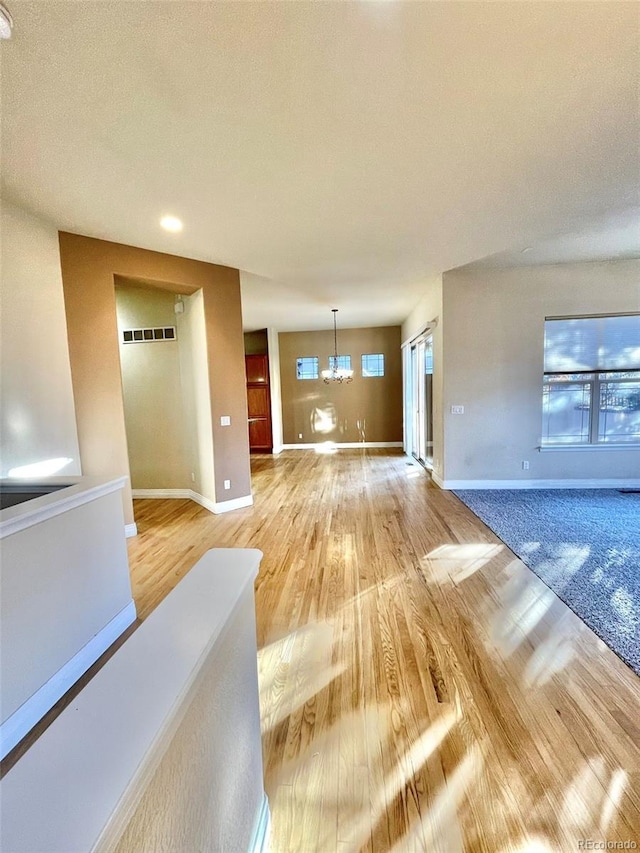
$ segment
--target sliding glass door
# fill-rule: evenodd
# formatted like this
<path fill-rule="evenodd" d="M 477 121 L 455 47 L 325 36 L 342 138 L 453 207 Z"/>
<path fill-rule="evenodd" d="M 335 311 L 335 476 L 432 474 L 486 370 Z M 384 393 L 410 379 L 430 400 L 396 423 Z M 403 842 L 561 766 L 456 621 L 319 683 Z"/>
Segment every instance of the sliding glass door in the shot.
<path fill-rule="evenodd" d="M 433 465 L 433 344 L 432 335 L 428 334 L 411 344 L 410 365 L 409 399 L 411 400 L 412 421 L 411 440 L 411 451 L 413 456 L 429 468 Z"/>

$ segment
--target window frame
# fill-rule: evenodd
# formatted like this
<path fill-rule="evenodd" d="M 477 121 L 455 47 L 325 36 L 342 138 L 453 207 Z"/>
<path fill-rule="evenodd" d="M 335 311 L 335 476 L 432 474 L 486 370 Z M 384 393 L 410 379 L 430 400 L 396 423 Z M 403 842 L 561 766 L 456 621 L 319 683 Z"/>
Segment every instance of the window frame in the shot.
<path fill-rule="evenodd" d="M 385 354 L 380 352 L 376 353 L 365 353 L 361 354 L 361 374 L 363 378 L 383 378 L 385 375 Z M 382 369 L 382 373 L 375 373 L 365 372 L 364 360 L 370 357 L 374 357 L 380 359 Z"/>
<path fill-rule="evenodd" d="M 640 369 L 625 369 L 617 371 L 610 370 L 568 371 L 564 372 L 554 371 L 545 372 L 543 378 L 543 431 L 541 441 L 541 449 L 599 449 L 606 447 L 621 449 L 640 448 L 640 436 L 631 441 L 608 441 L 605 437 L 600 439 L 600 427 L 601 403 L 603 386 L 619 383 L 640 382 Z M 545 387 L 555 380 L 551 378 L 565 375 L 572 377 L 566 380 L 566 385 L 583 385 L 590 387 L 589 421 L 588 441 L 571 441 L 563 442 L 545 441 L 544 434 L 545 413 L 544 408 Z M 632 374 L 632 376 L 612 378 L 609 374 L 616 373 Z M 555 383 L 560 387 L 564 384 L 561 380 L 556 379 Z M 585 379 L 575 378 L 582 375 Z"/>
<path fill-rule="evenodd" d="M 296 358 L 296 379 L 299 381 L 311 381 L 318 380 L 320 375 L 319 364 L 319 356 L 301 356 Z M 300 375 L 300 362 L 308 362 L 313 360 L 315 363 L 315 375 Z"/>
<path fill-rule="evenodd" d="M 351 355 L 349 354 L 341 355 L 343 354 L 337 354 L 337 363 L 335 355 L 329 355 L 328 360 L 328 370 L 351 370 Z M 346 363 L 342 361 L 346 359 Z"/>
<path fill-rule="evenodd" d="M 640 312 L 627 312 L 544 317 L 543 338 L 543 376 L 541 450 L 620 449 L 640 449 L 640 428 L 634 419 L 631 424 L 633 432 L 606 433 L 608 412 L 621 413 L 638 411 L 633 387 L 626 396 L 624 408 L 609 408 L 618 404 L 608 401 L 612 394 L 611 385 L 617 383 L 638 383 L 640 392 L 640 347 L 636 347 L 636 330 L 640 328 Z M 563 384 L 576 386 L 581 384 L 589 388 L 588 439 L 583 441 L 584 430 L 578 435 L 565 434 L 569 441 L 559 441 L 546 438 L 551 414 L 549 388 L 552 382 L 559 389 Z M 568 342 L 572 348 L 567 352 Z"/>

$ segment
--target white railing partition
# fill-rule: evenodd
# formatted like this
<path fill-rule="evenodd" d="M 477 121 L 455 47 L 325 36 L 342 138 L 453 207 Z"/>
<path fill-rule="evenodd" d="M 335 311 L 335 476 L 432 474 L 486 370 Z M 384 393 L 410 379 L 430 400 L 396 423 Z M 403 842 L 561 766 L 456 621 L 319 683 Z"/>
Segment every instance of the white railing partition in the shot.
<path fill-rule="evenodd" d="M 213 549 L 206 554 L 69 705 L 0 783 L 2 818 L 0 849 L 17 853 L 81 853 L 97 851 L 136 853 L 165 851 L 259 851 L 267 848 L 268 808 L 263 786 L 253 585 L 262 555 L 259 551 L 243 549 Z"/>

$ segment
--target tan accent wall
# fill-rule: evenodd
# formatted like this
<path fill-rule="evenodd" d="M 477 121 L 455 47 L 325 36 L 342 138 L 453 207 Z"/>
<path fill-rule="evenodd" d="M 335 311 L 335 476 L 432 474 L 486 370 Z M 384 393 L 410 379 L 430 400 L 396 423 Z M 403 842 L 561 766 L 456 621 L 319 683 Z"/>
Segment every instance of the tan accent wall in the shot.
<path fill-rule="evenodd" d="M 242 321 L 238 270 L 64 232 L 60 232 L 59 239 L 72 377 L 82 467 L 85 474 L 129 474 L 117 330 L 114 275 L 140 280 L 169 291 L 191 294 L 201 289 L 203 293 L 214 449 L 218 463 L 215 470 L 216 501 L 223 501 L 250 495 L 250 478 Z M 127 522 L 133 521 L 131 498 L 128 492 L 125 496 L 125 514 Z M 231 416 L 231 427 L 220 427 L 221 415 Z M 231 479 L 231 490 L 224 491 L 224 479 Z"/>
<path fill-rule="evenodd" d="M 279 335 L 280 364 L 282 395 L 284 444 L 314 443 L 326 441 L 343 442 L 402 442 L 402 398 L 401 331 L 399 326 L 338 330 L 338 350 L 340 355 L 350 355 L 354 376 L 352 383 L 341 385 L 337 383 L 325 384 L 321 378 L 317 380 L 297 380 L 296 361 L 299 356 L 319 356 L 319 370 L 326 369 L 334 349 L 333 330 L 285 333 Z M 383 353 L 385 358 L 385 377 L 362 377 L 361 354 Z"/>

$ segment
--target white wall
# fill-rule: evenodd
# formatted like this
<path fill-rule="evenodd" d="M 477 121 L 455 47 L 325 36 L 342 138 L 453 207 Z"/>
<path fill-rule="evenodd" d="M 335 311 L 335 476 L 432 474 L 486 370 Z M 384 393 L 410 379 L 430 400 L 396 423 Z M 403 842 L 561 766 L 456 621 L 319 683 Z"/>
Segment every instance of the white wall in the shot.
<path fill-rule="evenodd" d="M 401 339 L 404 344 L 418 335 L 430 324 L 435 320 L 439 323 L 442 312 L 442 274 L 430 278 L 424 282 L 423 295 L 418 303 L 403 323 L 401 329 Z"/>
<path fill-rule="evenodd" d="M 16 207 L 3 203 L 1 233 L 1 273 L 0 277 L 1 325 L 0 425 L 2 438 L 2 477 L 13 467 L 60 457 L 73 460 L 60 470 L 60 474 L 77 474 L 81 472 L 69 360 L 57 231 L 55 227 Z"/>
<path fill-rule="evenodd" d="M 640 450 L 596 450 L 538 451 L 541 440 L 544 319 L 548 316 L 635 312 L 640 310 L 640 260 L 628 260 L 615 262 L 575 264 L 474 271 L 459 270 L 443 275 L 443 312 L 447 320 L 444 341 L 444 419 L 445 453 L 443 478 L 446 484 L 458 481 L 497 480 L 631 479 L 640 477 Z M 455 404 L 464 405 L 465 415 L 450 415 L 450 406 Z M 529 460 L 530 470 L 522 471 L 522 460 Z"/>
<path fill-rule="evenodd" d="M 438 476 L 442 476 L 444 455 L 443 446 L 444 439 L 443 426 L 443 385 L 444 365 L 443 352 L 444 330 L 443 301 L 443 277 L 439 275 L 425 282 L 423 297 L 402 325 L 401 341 L 405 344 L 418 335 L 428 326 L 432 327 L 434 364 L 433 377 L 433 471 Z M 407 397 L 406 373 L 408 369 L 408 359 L 405 346 L 403 362 L 405 444 L 405 451 L 411 453 L 411 441 L 412 425 L 410 401 Z"/>

